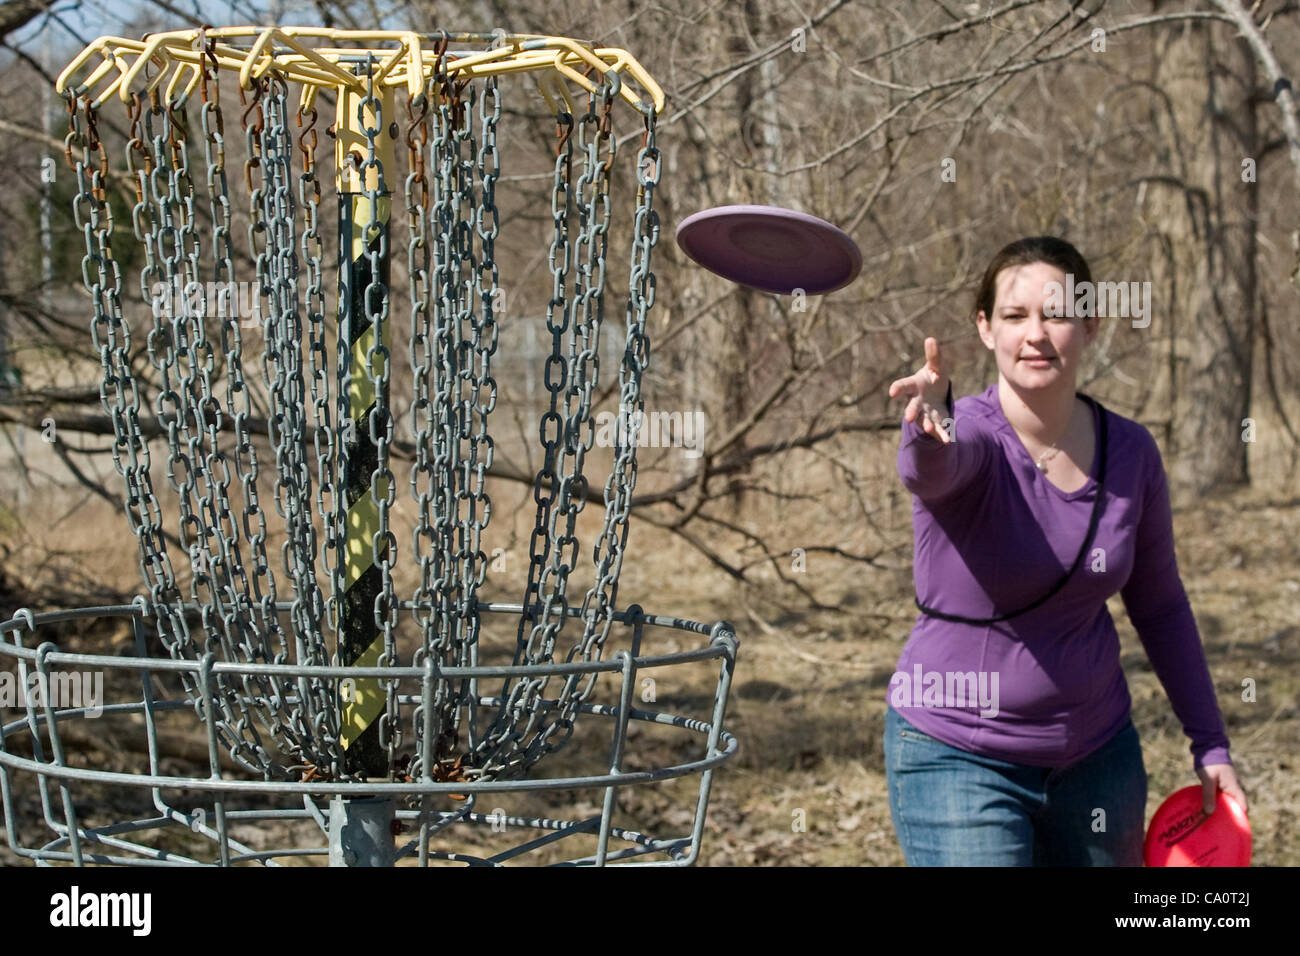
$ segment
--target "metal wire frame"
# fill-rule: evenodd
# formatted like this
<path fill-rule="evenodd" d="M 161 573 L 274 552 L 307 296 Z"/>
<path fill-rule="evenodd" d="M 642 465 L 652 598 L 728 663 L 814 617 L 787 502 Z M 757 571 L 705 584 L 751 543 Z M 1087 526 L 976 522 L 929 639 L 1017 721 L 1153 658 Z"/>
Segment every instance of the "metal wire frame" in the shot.
<path fill-rule="evenodd" d="M 141 596 L 134 603 L 35 614 L 24 608 L 0 626 L 0 658 L 13 659 L 24 682 L 30 666 L 48 679 L 52 666 L 67 665 L 137 672 L 141 681 L 141 700 L 103 705 L 102 714 L 142 714 L 148 739 L 148 773 L 125 773 L 68 766 L 59 724 L 89 718 L 86 707 L 57 709 L 47 695 L 39 704 L 26 701 L 26 717 L 0 726 L 0 788 L 7 840 L 12 850 L 42 866 L 59 863 L 166 867 L 212 865 L 188 855 L 134 842 L 129 836 L 179 826 L 210 839 L 218 852 L 215 865 L 276 864 L 277 858 L 327 856 L 326 846 L 255 850 L 230 836 L 233 823 L 312 821 L 328 836 L 327 818 L 313 797 L 419 797 L 422 808 L 397 811 L 396 819 L 416 826 L 419 835 L 398 850 L 397 859 L 438 860 L 476 865 L 500 865 L 577 834 L 597 834 L 597 851 L 558 865 L 604 865 L 689 866 L 698 859 L 714 770 L 738 751 L 737 738 L 722 728 L 738 646 L 733 627 L 723 620 L 710 626 L 677 618 L 647 615 L 636 604 L 612 617 L 632 630 L 631 653 L 619 649 L 611 660 L 515 666 L 438 667 L 432 658 L 422 667 L 357 668 L 218 662 L 212 653 L 198 661 L 151 657 L 146 654 L 147 601 Z M 212 702 L 215 676 L 277 675 L 291 682 L 298 679 L 332 681 L 353 677 L 420 680 L 421 694 L 402 696 L 402 703 L 431 710 L 436 682 L 469 678 L 472 688 L 470 709 L 499 707 L 499 699 L 478 695 L 477 679 L 596 673 L 603 671 L 621 674 L 618 706 L 583 704 L 582 712 L 612 720 L 609 772 L 597 775 L 500 781 L 435 782 L 427 753 L 420 779 L 393 783 L 231 779 L 222 769 Z M 623 787 L 651 784 L 699 773 L 700 781 L 689 836 L 658 838 L 612 824 L 618 790 Z M 710 721 L 631 707 L 638 672 L 706 661 L 720 662 Z M 21 637 L 43 626 L 73 619 L 131 617 L 137 656 L 128 657 L 61 652 L 52 641 L 25 647 Z M 601 813 L 574 820 L 487 815 L 475 809 L 480 793 L 604 790 Z M 703 758 L 641 771 L 623 770 L 628 728 L 635 721 L 667 725 L 707 738 Z M 156 715 L 174 711 L 194 712 L 206 732 L 209 776 L 164 776 Z M 159 814 L 90 828 L 79 822 L 70 789 L 74 782 L 150 790 Z M 487 856 L 432 849 L 430 840 L 457 825 L 501 826 L 543 833 Z M 19 840 L 10 774 L 23 772 L 38 777 L 44 823 L 56 837 L 42 846 L 25 847 Z M 642 632 L 649 626 L 707 635 L 710 643 L 697 649 L 652 656 L 639 655 Z M 202 690 L 200 702 L 158 698 L 151 679 L 153 672 L 190 672 Z M 169 805 L 162 791 L 177 789 L 213 794 L 214 823 Z M 296 795 L 303 797 L 304 809 L 227 810 L 224 799 L 233 793 L 268 800 Z M 464 803 L 454 810 L 431 810 L 427 803 L 433 795 L 454 795 Z M 521 615 L 522 605 L 480 603 L 480 612 Z M 12 742 L 29 741 L 33 759 L 11 753 Z M 57 820 L 51 788 L 57 787 L 63 820 Z M 50 756 L 46 758 L 41 732 L 48 733 Z M 288 612 L 293 602 L 279 602 L 276 610 Z M 631 845 L 610 850 L 611 839 Z M 425 734 L 423 748 L 431 747 L 431 735 Z M 657 853 L 666 859 L 641 859 Z"/>
<path fill-rule="evenodd" d="M 531 549 L 530 578 L 522 606 L 479 605 L 470 591 L 457 611 L 459 621 L 478 616 L 474 608 L 519 613 L 521 630 L 529 622 L 537 622 L 532 631 L 521 631 L 514 665 L 508 668 L 478 668 L 474 642 L 468 641 L 468 654 L 427 655 L 424 669 L 387 666 L 327 668 L 322 665 L 330 658 L 304 655 L 301 644 L 291 651 L 286 641 L 267 648 L 261 642 L 242 661 L 215 626 L 211 604 L 183 604 L 171 581 L 171 570 L 161 545 L 154 551 L 152 544 L 156 507 L 151 485 L 136 498 L 133 481 L 149 486 L 147 445 L 126 405 L 121 383 L 128 382 L 134 391 L 134 377 L 120 362 L 130 330 L 120 313 L 120 283 L 111 253 L 111 217 L 105 207 L 101 177 L 107 166 L 101 141 L 95 131 L 95 108 L 116 93 L 127 98 L 141 78 L 161 124 L 172 131 L 161 138 L 150 134 L 155 154 L 155 178 L 162 169 L 168 192 L 160 199 L 155 184 L 149 185 L 164 225 L 176 220 L 177 210 L 189 201 L 182 182 L 191 186 L 184 143 L 188 135 L 183 108 L 198 83 L 202 90 L 205 141 L 216 153 L 208 152 L 209 193 L 226 199 L 220 116 L 216 109 L 216 87 L 212 89 L 212 101 L 209 101 L 209 83 L 218 71 L 237 71 L 242 89 L 253 87 L 255 105 L 266 94 L 268 78 L 274 79 L 274 109 L 270 113 L 259 112 L 252 126 L 245 123 L 246 135 L 251 135 L 248 156 L 258 156 L 257 144 L 265 157 L 274 154 L 278 161 L 269 165 L 280 172 L 279 192 L 291 197 L 283 156 L 292 154 L 282 140 L 287 113 L 282 100 L 290 82 L 301 83 L 303 100 L 300 113 L 311 109 L 311 99 L 321 86 L 341 92 L 359 91 L 363 81 L 344 65 L 363 65 L 366 102 L 377 102 L 372 90 L 405 84 L 413 98 L 424 98 L 427 84 L 438 86 L 454 106 L 464 85 L 474 76 L 485 75 L 494 83 L 496 72 L 532 71 L 552 108 L 560 100 L 571 131 L 574 125 L 573 103 L 565 89 L 565 80 L 594 94 L 588 110 L 577 125 L 577 145 L 584 147 L 585 167 L 574 195 L 568 156 L 574 146 L 566 134 L 557 147 L 556 177 L 563 175 L 564 214 L 556 221 L 562 225 L 564 249 L 568 251 L 570 205 L 579 207 L 583 224 L 576 248 L 586 248 L 592 276 L 604 276 L 604 248 L 602 237 L 608 215 L 607 180 L 600 178 L 603 162 L 613 161 L 613 140 L 609 141 L 609 160 L 601 161 L 600 143 L 608 137 L 611 102 L 620 96 L 643 113 L 646 127 L 637 169 L 638 194 L 627 308 L 627 346 L 620 371 L 623 404 L 636 408 L 640 400 L 641 373 L 648 364 L 649 340 L 644 325 L 654 298 L 654 276 L 650 269 L 650 254 L 660 230 L 650 202 L 659 180 L 659 162 L 654 142 L 654 116 L 664 105 L 648 77 L 638 76 L 639 67 L 621 51 L 593 51 L 589 46 L 562 38 L 500 36 L 483 34 L 430 34 L 299 30 L 293 28 L 232 28 L 160 33 L 142 41 L 103 38 L 90 46 L 60 78 L 60 90 L 98 53 L 104 59 L 89 75 L 70 89 L 70 143 L 84 145 L 83 163 L 92 164 L 98 157 L 100 172 L 86 175 L 91 166 L 76 163 L 80 188 L 77 208 L 87 210 L 87 261 L 110 270 L 91 275 L 82 268 L 97 313 L 93 331 L 108 329 L 109 352 L 103 354 L 110 391 L 116 387 L 118 402 L 111 410 L 122 446 L 129 451 L 131 467 L 124 472 L 129 490 L 128 515 L 131 503 L 144 500 L 149 519 L 132 526 L 141 539 L 143 571 L 151 586 L 156 585 L 149 570 L 161 559 L 167 586 L 154 591 L 152 602 L 141 596 L 134 623 L 138 645 L 135 669 L 140 671 L 144 690 L 141 701 L 115 706 L 124 713 L 144 715 L 150 740 L 150 773 L 127 775 L 131 786 L 152 788 L 155 802 L 166 819 L 176 822 L 175 811 L 162 800 L 162 790 L 179 780 L 182 789 L 225 793 L 250 788 L 242 782 L 224 780 L 219 762 L 219 751 L 228 750 L 230 759 L 254 778 L 262 777 L 255 790 L 267 798 L 280 787 L 301 788 L 307 812 L 317 824 L 322 822 L 311 796 L 329 794 L 342 799 L 393 793 L 424 800 L 418 822 L 422 831 L 418 849 L 422 862 L 428 862 L 428 836 L 456 822 L 475 822 L 471 803 L 450 816 L 428 811 L 428 797 L 465 792 L 471 802 L 479 792 L 573 788 L 573 784 L 606 787 L 605 809 L 597 816 L 578 822 L 557 823 L 549 835 L 492 859 L 503 860 L 578 832 L 601 832 L 595 862 L 605 862 L 610 835 L 624 832 L 611 825 L 614 793 L 618 786 L 652 781 L 627 775 L 620 768 L 629 720 L 650 720 L 710 734 L 709 753 L 706 760 L 716 756 L 722 711 L 718 710 L 711 725 L 631 709 L 631 681 L 640 661 L 672 659 L 639 658 L 640 634 L 646 620 L 637 607 L 621 615 L 613 613 L 616 583 L 626 542 L 630 496 L 636 472 L 634 440 L 619 447 L 606 491 L 606 522 L 601 544 L 594 551 L 599 577 L 580 609 L 569 608 L 564 585 L 577 551 L 573 530 L 579 506 L 571 492 L 587 482 L 580 464 L 585 446 L 580 428 L 566 425 L 564 455 L 559 454 L 559 430 L 541 428 L 548 457 L 535 482 L 535 497 L 540 508 Z M 59 738 L 58 714 L 46 706 L 44 716 L 39 718 L 30 705 L 26 724 L 35 759 L 21 767 L 39 775 L 45 820 L 60 837 L 43 850 L 38 862 L 66 859 L 72 862 L 83 862 L 82 842 L 118 841 L 109 844 L 144 853 L 137 845 L 118 840 L 110 831 L 132 832 L 162 824 L 139 820 L 93 830 L 78 825 L 68 786 L 78 781 L 101 779 L 67 765 Z M 340 742 L 337 730 L 330 720 L 330 684 L 360 678 L 388 685 L 385 714 L 389 729 L 386 784 L 358 784 L 355 776 L 333 759 L 329 748 Z M 611 746 L 611 774 L 584 778 L 564 778 L 560 782 L 520 781 L 512 785 L 486 782 L 506 776 L 512 778 L 527 771 L 545 753 L 553 752 L 572 734 L 576 714 L 585 713 L 610 717 L 616 722 Z M 211 776 L 197 785 L 192 778 L 164 778 L 159 773 L 155 716 L 168 710 L 193 710 L 206 731 Z M 601 309 L 593 307 L 593 294 L 599 305 L 602 286 L 598 278 L 573 279 L 573 298 L 581 287 L 581 334 L 576 323 L 569 332 L 568 364 L 573 376 L 564 397 L 565 422 L 590 422 L 590 393 L 597 380 L 585 370 L 590 361 L 588 343 L 598 341 Z M 443 752 L 432 753 L 427 746 L 434 729 L 432 688 L 437 687 L 440 706 L 452 702 L 452 718 L 461 705 L 468 713 L 473 757 L 462 767 L 462 762 L 471 752 L 462 750 L 458 758 L 442 761 Z M 388 562 L 383 563 L 384 587 L 373 605 L 376 623 L 383 619 L 385 653 L 390 665 L 397 657 L 392 627 L 396 626 L 396 608 L 427 609 L 423 594 L 416 593 L 416 603 L 394 601 Z M 555 637 L 565 618 L 584 617 L 585 629 L 581 644 L 569 654 L 582 653 L 584 663 L 550 664 Z M 259 591 L 263 613 L 260 624 L 240 617 L 233 623 L 240 635 L 280 634 L 276 608 L 283 612 L 292 604 L 275 602 L 275 590 Z M 614 708 L 589 705 L 587 700 L 596 676 L 602 670 L 621 670 L 624 678 L 620 704 Z M 216 838 L 222 864 L 259 856 L 230 842 L 225 803 L 215 798 Z M 634 639 L 631 652 L 604 663 L 599 652 L 613 620 L 633 626 Z M 395 730 L 401 705 L 413 707 L 415 754 L 407 764 L 399 766 Z M 185 685 L 187 700 L 155 700 L 150 689 L 151 674 L 169 671 Z M 166 660 L 149 657 L 141 636 L 141 618 L 157 614 L 159 638 L 174 653 Z M 374 280 L 367 287 L 364 311 L 375 327 L 388 320 L 386 290 Z M 196 388 L 189 346 L 190 323 L 196 316 L 185 315 L 176 339 L 163 336 L 168 343 L 186 342 L 186 359 L 177 369 L 188 394 Z M 298 343 L 301 329 L 295 303 L 284 304 L 277 319 L 285 324 L 276 341 L 281 345 Z M 504 689 L 499 699 L 478 694 L 477 680 L 481 676 L 527 679 L 528 686 L 516 681 L 508 696 Z M 691 843 L 670 842 L 668 855 L 675 861 L 685 846 L 692 847 L 687 858 L 697 853 L 708 787 L 703 785 Z M 179 479 L 184 500 L 188 503 L 190 459 L 179 448 L 180 435 L 169 432 L 169 449 L 182 477 Z M 557 266 L 565 319 L 551 330 L 558 334 L 554 354 L 561 360 L 571 299 L 561 268 Z M 379 468 L 373 475 L 388 475 L 384 446 L 376 436 L 384 435 L 387 413 L 370 416 L 370 436 L 382 449 L 378 453 Z M 52 644 L 41 644 L 29 661 L 46 670 L 54 662 L 75 663 L 78 656 L 60 657 Z M 310 560 L 286 572 L 294 577 L 300 603 L 311 597 Z M 380 167 L 377 147 L 381 123 L 365 123 L 367 166 Z M 195 425 L 202 430 L 207 408 L 212 401 L 207 378 L 202 377 L 201 397 L 187 409 L 195 414 Z M 488 734 L 475 740 L 475 719 L 480 708 L 495 707 L 498 710 Z M 485 161 L 478 153 L 483 182 L 483 209 L 491 208 L 488 189 L 495 180 L 495 161 Z M 302 472 L 302 454 L 281 468 L 281 452 L 285 450 L 285 440 L 276 444 L 276 464 L 280 479 Z M 185 619 L 194 613 L 208 613 L 204 621 L 206 644 L 194 643 Z M 379 510 L 378 533 L 369 541 L 375 561 L 380 562 L 381 542 L 392 537 Z M 313 635 L 312 646 L 324 649 L 316 622 L 295 620 L 295 635 Z M 57 779 L 63 807 L 64 824 L 53 819 L 49 782 Z M 328 49 L 309 45 L 312 40 L 385 46 L 383 49 Z M 447 43 L 492 41 L 491 48 L 467 53 L 448 52 Z M 547 699 L 544 678 L 566 677 L 562 700 Z M 293 758 L 289 767 L 275 765 L 263 745 L 268 740 Z M 152 237 L 161 251 L 163 246 L 158 220 L 151 218 L 140 237 L 140 225 L 135 223 L 138 238 Z M 315 555 L 315 545 L 310 534 L 297 534 L 294 554 Z M 420 680 L 422 694 L 402 697 L 397 693 L 402 677 Z M 182 626 L 184 652 L 176 653 L 180 644 L 169 642 L 162 621 Z M 382 179 L 375 187 L 366 186 L 372 226 L 375 222 Z M 174 246 L 164 246 L 170 252 L 165 270 L 169 276 L 189 273 L 176 259 Z M 302 367 L 281 356 L 275 375 L 295 377 Z M 260 211 L 267 220 L 285 218 L 292 205 L 278 204 Z M 710 774 L 713 765 L 666 768 L 664 779 L 698 770 Z M 297 394 L 285 399 L 300 424 L 303 397 L 294 377 Z M 194 329 L 194 339 L 211 354 L 201 316 Z M 371 373 L 377 394 L 382 394 L 389 363 L 382 362 L 383 374 Z M 372 277 L 380 274 L 382 252 L 368 252 Z M 473 686 L 462 698 L 459 693 L 450 696 L 445 692 L 456 681 Z M 43 760 L 41 729 L 49 734 L 53 759 Z M 291 653 L 299 663 L 295 668 L 261 663 L 268 660 L 283 662 Z M 547 482 L 555 483 L 559 503 L 552 513 Z M 160 366 L 165 372 L 174 362 L 170 343 Z M 726 695 L 721 676 L 715 706 L 723 707 Z M 301 741 L 320 738 L 326 749 L 304 747 Z M 426 58 L 422 40 L 434 40 L 434 57 Z M 167 110 L 157 110 L 158 92 L 166 90 Z M 289 451 L 301 452 L 302 435 L 296 432 Z M 76 101 L 81 98 L 85 127 L 78 127 Z M 633 840 L 642 853 L 648 845 L 660 849 L 666 844 Z M 370 289 L 380 287 L 379 302 L 372 312 Z M 304 706 L 304 702 L 324 695 L 325 703 L 319 707 Z M 558 395 L 552 395 L 552 424 L 561 420 L 556 410 Z M 490 341 L 495 342 L 495 327 L 484 309 L 484 327 L 493 329 Z M 265 759 L 260 766 L 249 764 L 250 751 Z M 311 481 L 288 482 L 307 493 Z M 246 514 L 265 512 L 254 499 Z M 206 123 L 210 112 L 216 113 L 215 133 Z M 220 472 L 219 455 L 204 460 Z M 572 459 L 572 467 L 552 467 L 552 453 L 562 465 Z M 455 719 L 438 722 L 439 737 Z M 476 533 L 480 528 L 472 508 L 469 521 Z M 263 119 L 282 136 L 271 135 L 263 127 Z M 521 714 L 529 719 L 523 734 L 519 730 Z M 492 382 L 485 366 L 479 377 L 483 382 Z M 219 185 L 212 182 L 213 169 L 222 173 Z M 35 629 L 35 619 L 30 614 L 22 622 Z M 421 297 L 413 289 L 413 315 Z M 224 494 L 225 485 L 218 474 L 215 486 Z M 192 215 L 180 215 L 182 225 L 193 221 Z M 189 258 L 191 271 L 198 269 L 195 255 Z M 458 193 L 454 185 L 444 190 L 445 196 Z M 545 564 L 537 582 L 531 573 Z M 183 521 L 192 525 L 192 514 L 183 513 Z M 491 459 L 470 459 L 480 461 L 480 471 Z M 256 470 L 251 471 L 252 487 L 256 487 Z M 250 723 L 252 717 L 262 718 L 261 725 Z M 563 379 L 555 381 L 557 391 L 563 388 Z M 384 723 L 378 724 L 382 746 Z M 729 661 L 734 661 L 734 634 Z M 143 101 L 135 99 L 136 116 Z M 282 271 L 283 275 L 294 275 L 292 267 Z M 187 441 L 190 453 L 196 454 L 193 443 Z M 384 116 L 391 116 L 392 108 L 384 107 Z M 463 487 L 449 480 L 445 487 Z M 225 649 L 218 663 L 217 647 Z M 732 664 L 725 664 L 727 682 Z M 197 830 L 203 830 L 206 821 L 199 820 Z M 120 658 L 109 666 L 123 667 Z M 371 500 L 379 506 L 373 487 Z M 626 72 L 633 84 L 620 78 Z M 728 744 L 728 753 L 734 750 L 734 740 Z M 475 326 L 476 355 L 479 329 Z M 453 73 L 465 79 L 449 80 Z M 581 688 L 579 677 L 589 678 Z M 28 661 L 19 660 L 20 671 Z M 586 136 L 589 124 L 594 136 Z M 249 219 L 258 221 L 257 211 Z M 108 296 L 108 312 L 103 297 Z"/>

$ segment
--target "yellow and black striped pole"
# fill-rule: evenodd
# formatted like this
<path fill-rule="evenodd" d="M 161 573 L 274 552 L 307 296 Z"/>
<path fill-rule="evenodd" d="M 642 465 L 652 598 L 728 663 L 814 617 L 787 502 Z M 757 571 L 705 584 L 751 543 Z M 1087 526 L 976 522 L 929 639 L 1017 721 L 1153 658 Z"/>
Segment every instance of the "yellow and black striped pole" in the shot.
<path fill-rule="evenodd" d="M 387 179 L 394 175 L 394 94 L 390 86 L 374 92 L 381 104 L 382 118 L 364 104 L 365 94 L 345 87 L 339 91 L 336 131 L 336 174 L 339 203 L 339 334 L 350 354 L 350 385 L 347 398 L 350 425 L 343 422 L 340 432 L 347 451 L 343 485 L 347 506 L 338 658 L 343 666 L 375 667 L 384 649 L 384 636 L 376 622 L 375 605 L 383 579 L 375 560 L 374 539 L 380 529 L 377 500 L 388 496 L 385 478 L 372 488 L 379 452 L 371 437 L 369 420 L 377 398 L 375 381 L 383 370 L 371 367 L 368 357 L 379 336 L 366 307 L 366 289 L 376 277 L 374 253 L 379 249 L 378 280 L 387 288 L 390 277 L 387 235 L 391 213 L 391 193 L 386 189 L 380 194 L 378 172 L 363 167 L 369 153 L 365 128 L 383 124 L 375 138 L 375 153 Z M 385 712 L 386 696 L 379 679 L 350 677 L 341 683 L 341 743 L 347 755 L 346 770 L 372 777 L 388 775 L 387 755 L 379 740 L 379 718 Z M 381 342 L 386 356 L 391 343 L 390 322 L 383 322 Z M 386 554 L 386 540 L 379 554 Z"/>

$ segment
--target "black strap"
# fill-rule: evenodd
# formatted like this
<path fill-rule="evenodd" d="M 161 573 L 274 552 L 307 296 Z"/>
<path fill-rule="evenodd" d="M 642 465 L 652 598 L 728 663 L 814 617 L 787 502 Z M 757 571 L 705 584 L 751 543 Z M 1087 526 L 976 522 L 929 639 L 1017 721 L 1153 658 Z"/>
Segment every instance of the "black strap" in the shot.
<path fill-rule="evenodd" d="M 1082 546 L 1071 567 L 1048 593 L 1028 605 L 1015 611 L 988 618 L 971 618 L 945 613 L 922 605 L 917 597 L 915 601 L 918 608 L 927 615 L 948 621 L 979 625 L 998 623 L 1023 614 L 1040 606 L 1058 593 L 1076 572 L 1083 561 L 1096 532 L 1099 523 L 1104 496 L 1107 467 L 1107 448 L 1108 440 L 1107 415 L 1105 409 L 1093 399 L 1081 393 L 1075 393 L 1091 405 L 1099 419 L 1100 445 L 1096 495 L 1087 532 Z"/>

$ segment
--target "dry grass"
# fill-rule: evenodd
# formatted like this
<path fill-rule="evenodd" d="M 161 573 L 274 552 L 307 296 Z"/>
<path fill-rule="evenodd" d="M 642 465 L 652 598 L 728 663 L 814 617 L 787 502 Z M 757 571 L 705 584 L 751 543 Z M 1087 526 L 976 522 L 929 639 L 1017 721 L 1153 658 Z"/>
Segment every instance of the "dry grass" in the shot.
<path fill-rule="evenodd" d="M 715 778 L 702 861 L 713 865 L 902 864 L 889 816 L 881 743 L 887 683 L 912 622 L 907 515 L 881 511 L 880 532 L 901 544 L 871 568 L 812 553 L 799 579 L 831 610 L 817 610 L 765 568 L 756 569 L 755 586 L 742 588 L 674 536 L 640 522 L 633 526 L 618 604 L 641 603 L 647 611 L 703 621 L 732 620 L 742 641 L 726 726 L 740 739 L 740 752 Z M 1183 578 L 1199 622 L 1238 770 L 1251 801 L 1256 864 L 1298 864 L 1295 755 L 1300 752 L 1300 628 L 1295 625 L 1300 579 L 1300 502 L 1270 503 L 1257 494 L 1243 493 L 1176 510 L 1175 527 Z M 67 600 L 79 590 L 88 599 L 100 589 L 140 590 L 135 547 L 119 514 L 106 504 L 73 491 L 30 495 L 22 509 L 5 509 L 0 536 L 11 589 Z M 1164 795 L 1195 781 L 1181 729 L 1117 600 L 1113 604 L 1149 776 L 1149 816 Z M 689 780 L 623 792 L 619 823 L 653 833 L 686 831 L 694 791 Z M 517 602 L 531 512 L 522 487 L 496 489 L 495 542 L 506 550 L 507 570 L 488 596 Z M 706 717 L 717 670 L 699 667 L 658 678 L 659 707 Z M 551 774 L 597 770 L 608 754 L 608 725 L 588 722 L 549 770 Z M 760 522 L 775 550 L 796 548 L 811 536 L 808 513 L 780 515 L 778 504 L 750 501 L 751 520 Z M 493 803 L 508 811 L 558 816 L 596 813 L 600 794 L 553 793 Z M 630 766 L 680 760 L 697 749 L 694 741 L 639 728 L 631 734 Z M 141 729 L 103 723 L 74 758 L 89 766 L 131 768 L 121 742 Z M 61 647 L 121 652 L 128 646 L 123 628 L 113 626 L 64 632 Z M 87 791 L 77 800 L 94 823 L 144 812 L 138 801 Z M 201 754 L 177 727 L 172 772 L 195 773 Z M 19 814 L 30 823 L 38 813 L 35 788 L 19 779 Z M 255 846 L 285 840 L 288 834 L 245 827 L 239 832 Z M 647 652 L 687 646 L 682 636 L 650 633 Z M 592 541 L 601 511 L 591 506 L 582 517 L 582 541 Z M 491 841 L 478 833 L 456 841 L 458 849 L 480 851 Z M 1257 687 L 1257 701 L 1242 701 L 1242 682 L 1249 677 Z M 496 645 L 512 645 L 513 629 L 493 630 Z M 861 551 L 862 535 L 848 531 L 842 545 Z M 184 833 L 174 837 L 176 849 L 192 849 Z M 198 806 L 198 800 L 175 794 L 180 806 Z M 0 863 L 18 860 L 0 845 Z M 791 826 L 801 810 L 807 832 Z M 409 568 L 399 578 L 399 588 L 410 585 Z"/>

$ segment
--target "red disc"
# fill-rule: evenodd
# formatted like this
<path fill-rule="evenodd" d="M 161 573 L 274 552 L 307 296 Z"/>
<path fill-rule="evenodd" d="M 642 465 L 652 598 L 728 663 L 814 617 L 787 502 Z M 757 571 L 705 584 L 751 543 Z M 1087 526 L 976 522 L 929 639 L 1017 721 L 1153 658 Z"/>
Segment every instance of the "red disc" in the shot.
<path fill-rule="evenodd" d="M 1145 865 L 1152 867 L 1201 867 L 1248 866 L 1251 858 L 1252 842 L 1250 825 L 1246 814 L 1239 804 L 1224 791 L 1218 791 L 1215 812 L 1207 817 L 1202 810 L 1202 786 L 1192 785 L 1176 792 L 1164 801 L 1154 815 L 1148 828 L 1144 851 Z"/>
<path fill-rule="evenodd" d="M 847 234 L 829 222 L 795 210 L 759 205 L 734 205 L 701 210 L 681 222 L 676 232 L 676 241 L 692 260 L 726 279 L 764 291 L 788 296 L 798 290 L 808 295 L 821 295 L 843 287 L 857 277 L 863 262 L 859 248 Z"/>

